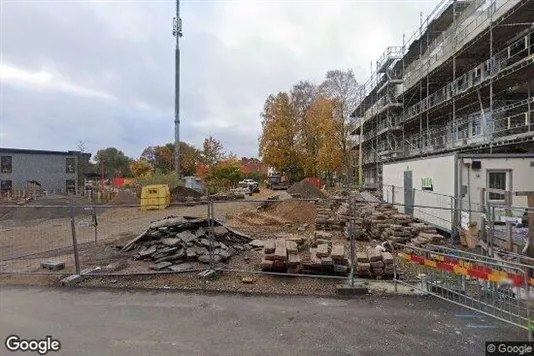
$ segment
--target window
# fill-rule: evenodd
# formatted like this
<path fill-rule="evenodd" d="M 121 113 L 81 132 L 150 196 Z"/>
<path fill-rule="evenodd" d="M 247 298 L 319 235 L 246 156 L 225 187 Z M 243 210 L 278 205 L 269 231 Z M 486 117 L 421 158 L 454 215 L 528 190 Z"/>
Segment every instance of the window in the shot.
<path fill-rule="evenodd" d="M 1 173 L 11 173 L 12 171 L 12 156 L 1 156 L 0 161 L 0 165 Z"/>
<path fill-rule="evenodd" d="M 1 181 L 0 182 L 0 193 L 4 194 L 7 193 L 11 193 L 12 191 L 12 181 L 10 180 L 3 180 Z"/>
<path fill-rule="evenodd" d="M 482 131 L 481 130 L 481 123 L 480 119 L 475 119 L 472 123 L 472 129 L 471 136 L 477 136 L 481 135 Z"/>
<path fill-rule="evenodd" d="M 67 157 L 66 160 L 66 173 L 75 173 L 75 166 L 76 162 L 74 157 Z"/>
<path fill-rule="evenodd" d="M 66 192 L 69 193 L 75 193 L 76 191 L 76 185 L 75 180 L 70 179 L 72 180 L 66 180 Z"/>
<path fill-rule="evenodd" d="M 507 190 L 507 172 L 488 172 L 488 187 L 492 189 Z M 489 192 L 489 200 L 504 200 L 504 194 L 499 193 Z"/>

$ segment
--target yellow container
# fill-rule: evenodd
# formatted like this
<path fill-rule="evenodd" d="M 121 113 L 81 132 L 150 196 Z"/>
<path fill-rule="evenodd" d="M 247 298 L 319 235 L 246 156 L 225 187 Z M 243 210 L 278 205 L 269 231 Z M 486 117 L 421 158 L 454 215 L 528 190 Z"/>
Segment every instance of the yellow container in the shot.
<path fill-rule="evenodd" d="M 145 211 L 148 210 L 162 210 L 167 208 L 170 204 L 170 190 L 167 184 L 161 184 L 159 185 L 149 185 L 142 188 L 141 197 L 141 210 Z"/>

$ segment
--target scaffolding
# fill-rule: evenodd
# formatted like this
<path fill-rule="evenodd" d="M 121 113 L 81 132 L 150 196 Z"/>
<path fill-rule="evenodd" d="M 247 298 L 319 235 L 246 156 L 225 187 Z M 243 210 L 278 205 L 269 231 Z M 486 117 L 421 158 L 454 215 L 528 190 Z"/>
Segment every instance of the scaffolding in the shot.
<path fill-rule="evenodd" d="M 400 46 L 387 48 L 377 62 L 375 70 L 367 82 L 361 86 L 353 116 L 356 124 L 353 135 L 357 135 L 357 148 L 360 152 L 359 171 L 366 184 L 379 184 L 381 180 L 381 166 L 385 162 L 452 151 L 471 152 L 534 152 L 534 124 L 532 117 L 534 106 L 532 93 L 534 86 L 534 0 L 443 0 L 425 20 L 421 19 L 418 31 Z"/>

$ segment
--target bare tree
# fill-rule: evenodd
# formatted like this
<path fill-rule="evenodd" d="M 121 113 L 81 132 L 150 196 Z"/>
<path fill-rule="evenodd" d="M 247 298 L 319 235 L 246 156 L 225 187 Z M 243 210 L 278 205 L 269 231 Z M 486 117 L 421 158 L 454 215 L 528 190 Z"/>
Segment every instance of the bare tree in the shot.
<path fill-rule="evenodd" d="M 360 86 L 357 81 L 352 70 L 333 70 L 327 72 L 326 77 L 319 87 L 319 92 L 333 101 L 334 109 L 334 114 L 336 119 L 339 136 L 339 142 L 343 157 L 343 164 L 344 168 L 343 172 L 349 181 L 352 181 L 351 156 L 351 151 L 353 143 L 351 135 L 355 125 L 354 120 L 350 116 L 356 105 L 357 94 Z"/>

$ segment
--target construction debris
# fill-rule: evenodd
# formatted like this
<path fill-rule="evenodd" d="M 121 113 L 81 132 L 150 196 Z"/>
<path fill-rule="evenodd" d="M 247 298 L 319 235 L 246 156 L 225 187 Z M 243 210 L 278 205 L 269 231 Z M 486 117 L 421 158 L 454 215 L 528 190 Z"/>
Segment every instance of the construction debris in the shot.
<path fill-rule="evenodd" d="M 213 240 L 210 242 L 209 231 L 209 220 L 201 218 L 170 217 L 151 223 L 148 229 L 134 239 L 123 246 L 124 251 L 133 251 L 133 258 L 139 260 L 150 260 L 155 262 L 149 268 L 156 271 L 165 270 L 180 271 L 184 269 L 177 266 L 187 261 L 197 261 L 210 264 L 210 249 L 213 249 L 213 262 L 224 262 L 234 255 L 251 248 L 250 243 L 254 242 L 256 247 L 261 245 L 262 241 L 252 239 L 248 236 L 228 228 L 216 221 L 212 223 L 216 225 L 213 231 Z"/>

